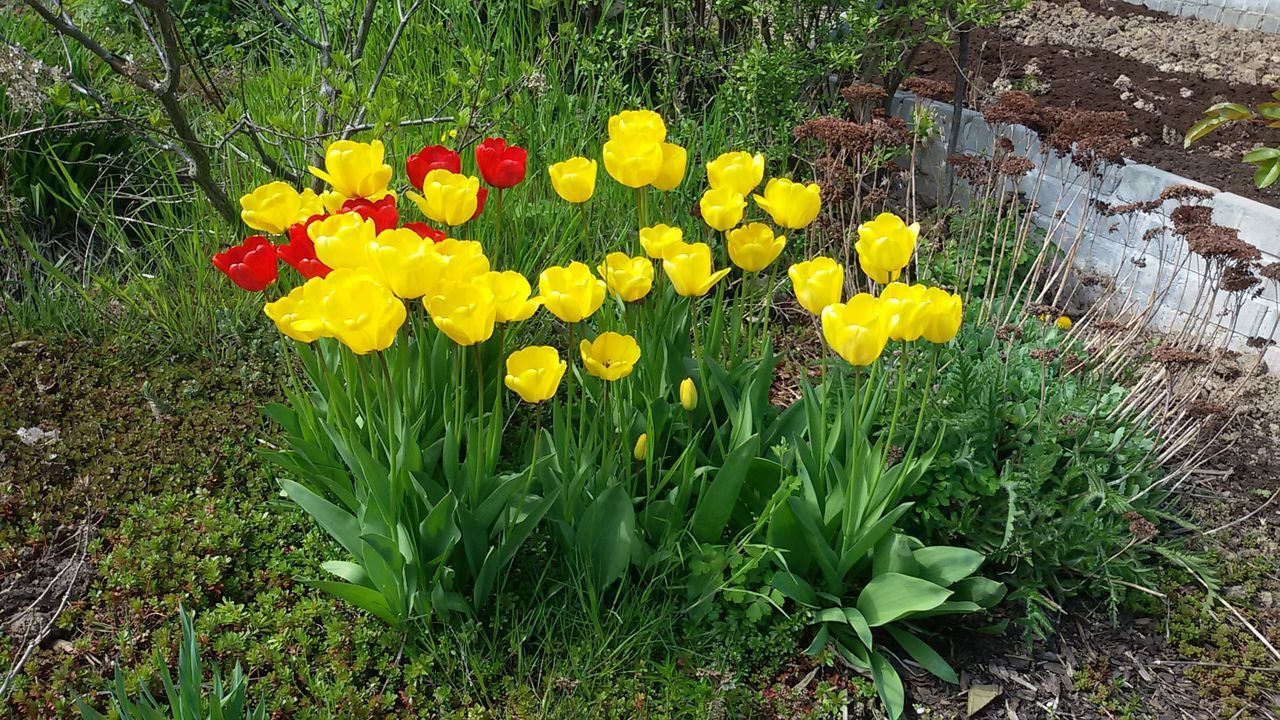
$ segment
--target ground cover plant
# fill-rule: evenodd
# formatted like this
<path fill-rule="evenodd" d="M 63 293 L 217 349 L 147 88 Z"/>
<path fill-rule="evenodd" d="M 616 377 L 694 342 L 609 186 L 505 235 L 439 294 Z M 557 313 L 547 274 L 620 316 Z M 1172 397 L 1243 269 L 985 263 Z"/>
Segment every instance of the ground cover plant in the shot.
<path fill-rule="evenodd" d="M 0 452 L 21 461 L 5 470 L 5 575 L 34 588 L 44 569 L 85 568 L 72 588 L 58 585 L 5 640 L 4 703 L 19 717 L 60 717 L 166 695 L 155 654 L 166 657 L 185 693 L 213 697 L 182 665 L 195 656 L 179 625 L 178 604 L 192 608 L 201 657 L 246 670 L 248 704 L 282 717 L 481 716 L 825 717 L 850 712 L 916 712 L 926 696 L 921 667 L 950 683 L 968 671 L 956 635 L 967 627 L 1030 642 L 1053 635 L 1072 602 L 1097 602 L 1116 614 L 1179 583 L 1213 579 L 1183 545 L 1156 423 L 1130 414 L 1132 380 L 1091 371 L 1089 320 L 1059 304 L 1061 255 L 1030 232 L 1019 202 L 997 184 L 967 213 L 927 214 L 889 192 L 932 132 L 927 112 L 904 124 L 876 111 L 881 95 L 821 79 L 795 94 L 766 71 L 794 36 L 698 91 L 710 105 L 660 100 L 662 115 L 624 110 L 667 97 L 667 76 L 698 80 L 687 57 L 673 60 L 674 76 L 636 74 L 632 56 L 611 65 L 619 31 L 656 21 L 647 5 L 597 19 L 574 4 L 487 4 L 430 18 L 403 6 L 371 26 L 366 60 L 317 72 L 311 45 L 274 19 L 224 115 L 185 93 L 198 132 L 218 137 L 242 123 L 209 164 L 250 229 L 227 226 L 181 174 L 158 173 L 142 212 L 85 186 L 58 205 L 90 238 L 5 229 L 6 326 L 16 343 L 4 353 L 13 388 L 5 422 L 28 432 L 0 439 Z M 334 103 L 294 102 L 298 89 L 336 83 Z M 254 161 L 253 127 L 289 174 Z M 815 104 L 837 114 L 782 135 Z M 118 413 L 107 433 L 71 432 L 91 418 Z M 398 47 L 446 47 L 428 59 L 391 50 Z M 312 40 L 322 13 L 293 18 Z M 821 52 L 858 47 L 856 31 Z M 22 30 L 48 41 L 27 14 Z M 327 106 L 333 133 L 314 124 Z M 127 461 L 156 452 L 155 468 Z"/>

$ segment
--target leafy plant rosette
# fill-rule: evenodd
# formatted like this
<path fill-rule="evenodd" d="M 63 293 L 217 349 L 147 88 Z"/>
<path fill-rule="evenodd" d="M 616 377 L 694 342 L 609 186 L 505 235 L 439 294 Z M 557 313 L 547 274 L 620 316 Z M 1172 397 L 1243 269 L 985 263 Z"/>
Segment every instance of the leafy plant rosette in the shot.
<path fill-rule="evenodd" d="M 900 419 L 920 437 L 928 398 L 913 418 L 902 412 L 906 377 L 933 373 L 940 351 L 957 335 L 964 314 L 960 298 L 942 289 L 899 282 L 914 253 L 919 229 L 888 213 L 858 227 L 858 266 L 879 291 L 846 295 L 845 268 L 830 257 L 814 257 L 787 269 L 797 300 L 818 322 L 827 345 L 816 386 L 804 381 L 800 399 L 784 408 L 770 402 L 777 362 L 764 321 L 787 238 L 812 224 L 822 207 L 819 186 L 776 177 L 765 183 L 762 155 L 730 151 L 706 163 L 708 186 L 697 206 L 711 242 L 686 242 L 676 214 L 650 221 L 653 192 L 673 192 L 686 180 L 687 152 L 669 141 L 662 117 L 646 109 L 613 115 L 600 157 L 608 174 L 634 196 L 633 246 L 604 253 L 608 227 L 590 232 L 586 204 L 608 202 L 596 193 L 597 160 L 579 156 L 547 167 L 551 189 L 572 207 L 562 244 L 594 260 L 546 267 L 534 283 L 517 271 L 495 269 L 492 257 L 519 261 L 499 209 L 526 200 L 526 152 L 493 138 L 475 148 L 482 179 L 463 174 L 460 155 L 445 147 L 424 148 L 405 163 L 413 189 L 404 193 L 432 224 L 402 222 L 381 143 L 334 142 L 315 174 L 330 185 L 320 194 L 270 182 L 241 199 L 248 226 L 289 240 L 277 245 L 259 235 L 213 259 L 235 283 L 268 296 L 265 312 L 288 339 L 304 373 L 290 385 L 289 402 L 267 408 L 286 436 L 271 458 L 291 473 L 281 489 L 343 547 L 346 557 L 321 563 L 331 577 L 307 583 L 351 602 L 413 638 L 435 623 L 476 616 L 499 601 L 510 569 L 537 533 L 593 611 L 640 576 L 670 578 L 696 613 L 754 572 L 773 577 L 763 600 L 779 610 L 789 600 L 815 625 L 810 653 L 828 648 L 871 676 L 894 717 L 902 711 L 904 691 L 886 651 L 891 643 L 946 680 L 956 675 L 923 638 L 922 618 L 989 609 L 1003 594 L 1001 585 L 975 575 L 983 556 L 963 548 L 927 547 L 893 529 L 912 505 L 904 499 L 932 461 L 937 448 L 891 447 Z M 274 293 L 281 258 L 306 280 L 283 295 Z M 494 190 L 494 213 L 485 213 L 486 184 Z"/>

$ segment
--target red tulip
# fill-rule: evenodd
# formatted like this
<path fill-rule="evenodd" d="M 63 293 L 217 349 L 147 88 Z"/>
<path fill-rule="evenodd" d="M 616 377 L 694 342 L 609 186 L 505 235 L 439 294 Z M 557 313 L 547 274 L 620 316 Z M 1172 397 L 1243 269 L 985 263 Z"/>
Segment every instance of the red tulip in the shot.
<path fill-rule="evenodd" d="M 254 235 L 246 238 L 241 245 L 235 246 L 213 256 L 212 263 L 240 287 L 250 292 L 259 292 L 264 290 L 278 279 L 278 262 L 275 248 L 262 235 Z"/>
<path fill-rule="evenodd" d="M 477 208 L 470 220 L 474 220 L 479 217 L 484 209 L 487 196 L 487 189 L 483 187 L 479 187 L 477 195 Z"/>
<path fill-rule="evenodd" d="M 326 277 L 332 270 L 316 258 L 314 243 L 308 235 L 307 229 L 311 224 L 329 216 L 321 214 L 311 217 L 303 223 L 296 223 L 288 228 L 289 243 L 276 246 L 277 255 L 305 278 Z"/>
<path fill-rule="evenodd" d="M 437 145 L 425 147 L 417 153 L 406 157 L 406 171 L 410 181 L 418 190 L 422 190 L 425 177 L 432 169 L 445 169 L 455 173 L 461 173 L 461 160 L 458 153 L 443 146 Z"/>
<path fill-rule="evenodd" d="M 411 222 L 403 225 L 404 228 L 412 230 L 422 237 L 431 239 L 435 243 L 441 242 L 447 237 L 445 233 L 422 222 Z"/>
<path fill-rule="evenodd" d="M 346 201 L 341 208 L 341 212 L 354 212 L 366 219 L 370 219 L 374 221 L 377 232 L 396 228 L 399 223 L 399 218 L 394 197 L 389 194 L 374 202 L 364 198 L 353 198 Z"/>
<path fill-rule="evenodd" d="M 482 176 L 486 183 L 499 189 L 512 187 L 525 180 L 526 172 L 527 150 L 517 146 L 508 146 L 505 140 L 500 138 L 487 138 L 475 148 L 475 157 Z"/>

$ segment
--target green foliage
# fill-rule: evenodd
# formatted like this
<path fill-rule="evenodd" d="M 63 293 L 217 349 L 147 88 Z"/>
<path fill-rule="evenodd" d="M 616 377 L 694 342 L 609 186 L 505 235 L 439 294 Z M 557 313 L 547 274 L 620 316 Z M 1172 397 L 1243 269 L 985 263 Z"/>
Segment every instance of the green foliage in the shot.
<path fill-rule="evenodd" d="M 1053 605 L 1085 592 L 1111 597 L 1113 608 L 1124 589 L 1117 582 L 1151 585 L 1151 573 L 1161 562 L 1160 542 L 1140 528 L 1151 527 L 1151 535 L 1166 516 L 1159 508 L 1165 498 L 1156 484 L 1161 476 L 1152 429 L 1112 418 L 1112 413 L 1125 396 L 1125 389 L 1080 372 L 1068 373 L 1061 368 L 1070 358 L 1056 356 L 1055 348 L 1066 336 L 1050 324 L 1030 319 L 1018 328 L 1014 339 L 996 340 L 994 330 L 969 324 L 959 334 L 957 350 L 939 374 L 936 394 L 931 398 L 923 436 L 939 444 L 938 454 L 921 483 L 916 512 L 905 518 L 907 531 L 933 542 L 959 541 L 989 556 L 990 568 L 1014 588 L 1012 596 L 1024 602 L 1028 628 L 1041 632 L 1049 625 L 1044 600 Z"/>
<path fill-rule="evenodd" d="M 1219 129 L 1235 124 L 1248 124 L 1280 129 L 1280 89 L 1272 94 L 1276 101 L 1260 103 L 1255 110 L 1239 103 L 1227 102 L 1215 104 L 1205 111 L 1205 117 L 1190 127 L 1184 138 L 1184 148 L 1189 148 L 1193 143 Z M 1245 163 L 1255 165 L 1255 185 L 1260 189 L 1269 187 L 1280 179 L 1280 147 L 1262 147 L 1247 152 L 1242 159 Z"/>
<path fill-rule="evenodd" d="M 137 700 L 130 699 L 123 673 L 116 667 L 114 692 L 111 703 L 111 711 L 122 720 L 266 720 L 267 708 L 261 704 L 254 710 L 247 703 L 247 680 L 239 664 L 235 666 L 229 679 L 225 681 L 216 667 L 212 672 L 211 686 L 206 692 L 198 643 L 191 619 L 185 608 L 179 608 L 183 638 L 178 657 L 178 673 L 176 683 L 163 656 L 158 655 L 156 661 L 163 684 L 165 702 L 158 701 L 146 687 L 142 688 Z M 106 716 L 94 710 L 81 700 L 80 711 L 84 720 L 106 720 Z"/>

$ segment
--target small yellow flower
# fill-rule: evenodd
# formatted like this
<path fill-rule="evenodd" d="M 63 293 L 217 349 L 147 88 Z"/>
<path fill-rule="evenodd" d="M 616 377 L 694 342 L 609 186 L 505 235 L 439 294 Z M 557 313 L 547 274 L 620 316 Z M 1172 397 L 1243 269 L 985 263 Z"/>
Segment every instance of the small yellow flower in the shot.
<path fill-rule="evenodd" d="M 743 151 L 735 151 L 722 154 L 706 165 L 709 185 L 713 188 L 727 188 L 744 197 L 757 187 L 763 179 L 765 167 L 765 161 L 762 154 L 753 154 Z"/>
<path fill-rule="evenodd" d="M 271 234 L 283 234 L 293 224 L 304 221 L 313 215 L 323 213 L 323 207 L 318 196 L 308 188 L 300 193 L 289 184 L 277 181 L 262 185 L 240 198 L 241 212 L 241 219 L 251 228 Z"/>
<path fill-rule="evenodd" d="M 367 220 L 355 213 L 336 214 L 311 224 L 307 229 L 308 235 L 314 243 L 317 258 L 331 269 L 346 268 L 352 269 L 369 267 L 370 261 L 370 252 L 378 234 L 373 220 Z"/>
<path fill-rule="evenodd" d="M 654 188 L 661 191 L 670 191 L 676 189 L 683 180 L 686 172 L 687 160 L 687 151 L 684 147 L 671 143 L 663 142 L 661 146 L 663 157 L 662 167 L 658 175 L 652 182 Z"/>
<path fill-rule="evenodd" d="M 593 341 L 582 340 L 579 347 L 584 366 L 591 375 L 612 382 L 626 377 L 633 371 L 635 363 L 640 359 L 641 351 L 634 337 L 613 332 L 606 332 L 601 334 Z"/>
<path fill-rule="evenodd" d="M 609 135 L 610 139 L 635 138 L 651 143 L 662 143 L 666 138 L 666 128 L 662 117 L 654 111 L 645 109 L 623 111 L 610 117 L 608 124 Z"/>
<path fill-rule="evenodd" d="M 726 231 L 736 226 L 742 219 L 746 204 L 742 195 L 729 187 L 707 189 L 699 201 L 699 206 L 704 222 L 715 230 Z"/>
<path fill-rule="evenodd" d="M 935 287 L 929 287 L 925 292 L 926 310 L 924 314 L 922 337 L 933 343 L 946 343 L 953 339 L 958 332 L 963 320 L 963 305 L 961 297 Z"/>
<path fill-rule="evenodd" d="M 686 377 L 681 383 L 679 387 L 679 392 L 680 404 L 685 411 L 691 412 L 697 408 L 699 399 L 698 392 L 695 383 L 691 377 Z"/>
<path fill-rule="evenodd" d="M 663 261 L 663 269 L 678 294 L 687 297 L 700 297 L 706 295 L 717 282 L 730 272 L 729 267 L 713 272 L 710 246 L 704 243 L 689 244 L 681 242 L 671 245 L 666 249 Z"/>
<path fill-rule="evenodd" d="M 325 168 L 308 167 L 311 173 L 328 183 L 334 191 L 350 198 L 359 197 L 375 200 L 386 194 L 392 171 L 391 166 L 383 162 L 384 150 L 383 142 L 377 140 L 367 143 L 345 140 L 339 140 L 329 145 L 325 152 Z"/>
<path fill-rule="evenodd" d="M 424 179 L 421 196 L 414 192 L 406 193 L 426 217 L 438 223 L 451 226 L 458 226 L 470 220 L 475 213 L 478 206 L 479 180 L 474 177 L 453 173 L 446 169 L 439 168 L 429 171 Z"/>
<path fill-rule="evenodd" d="M 811 260 L 791 265 L 788 271 L 796 298 L 804 309 L 814 315 L 820 315 L 826 307 L 839 302 L 843 294 L 843 268 L 833 259 L 823 256 L 818 256 Z"/>
<path fill-rule="evenodd" d="M 564 374 L 567 366 L 555 348 L 547 346 L 531 346 L 511 353 L 506 360 L 506 374 L 503 381 L 506 387 L 516 393 L 526 402 L 535 404 L 548 400 L 554 396 Z"/>
<path fill-rule="evenodd" d="M 333 271 L 323 279 L 327 291 L 321 307 L 321 318 L 328 332 L 358 355 L 383 350 L 391 345 L 407 316 L 403 302 L 398 298 L 369 271 L 341 268 Z"/>
<path fill-rule="evenodd" d="M 294 289 L 286 296 L 264 306 L 264 313 L 273 320 L 280 332 L 293 339 L 308 344 L 318 338 L 331 336 L 320 314 L 324 299 L 332 287 L 325 279 L 317 277 Z"/>
<path fill-rule="evenodd" d="M 1065 331 L 1070 330 L 1073 325 L 1072 319 L 1067 316 L 1063 315 L 1056 318 L 1055 324 L 1058 329 Z"/>
<path fill-rule="evenodd" d="M 550 266 L 539 275 L 539 293 L 549 311 L 562 321 L 571 323 L 580 322 L 594 313 L 602 305 L 606 290 L 605 282 L 594 276 L 589 267 L 580 262 L 575 261 L 566 266 Z"/>
<path fill-rule="evenodd" d="M 881 292 L 880 297 L 882 312 L 888 320 L 888 331 L 890 340 L 911 342 L 917 340 L 923 332 L 926 312 L 928 308 L 927 294 L 925 286 L 918 284 L 909 286 L 898 282 L 894 282 L 887 285 Z"/>
<path fill-rule="evenodd" d="M 919 222 L 908 225 L 899 217 L 891 213 L 882 213 L 873 220 L 862 224 L 858 228 L 859 238 L 855 245 L 860 267 L 875 283 L 886 284 L 897 279 L 902 270 L 908 265 L 915 248 L 919 232 Z"/>
<path fill-rule="evenodd" d="M 882 314 L 879 301 L 868 293 L 858 293 L 846 303 L 837 303 L 827 306 L 822 313 L 822 327 L 824 338 L 832 349 L 849 363 L 858 366 L 869 365 L 879 358 L 888 340 L 888 325 Z"/>
<path fill-rule="evenodd" d="M 806 227 L 816 219 L 821 207 L 821 195 L 819 186 L 815 183 L 804 184 L 781 178 L 773 178 L 766 185 L 763 196 L 758 194 L 753 196 L 757 205 L 771 216 L 775 224 L 785 228 L 798 229 Z"/>
<path fill-rule="evenodd" d="M 654 260 L 662 260 L 667 247 L 683 242 L 683 233 L 681 229 L 663 224 L 659 224 L 654 226 L 643 228 L 639 230 L 640 242 L 647 255 Z"/>
<path fill-rule="evenodd" d="M 740 268 L 748 272 L 760 272 L 769 266 L 780 255 L 786 244 L 786 236 L 776 236 L 770 227 L 762 223 L 751 223 L 727 232 L 728 250 L 730 260 Z"/>
<path fill-rule="evenodd" d="M 428 293 L 432 288 L 433 281 L 438 277 L 439 260 L 434 243 L 410 229 L 394 228 L 378 233 L 368 252 L 369 263 L 386 285 L 400 298 L 418 298 Z"/>
<path fill-rule="evenodd" d="M 543 301 L 540 297 L 530 297 L 532 292 L 531 285 L 521 273 L 514 271 L 497 272 L 491 271 L 475 278 L 474 282 L 484 285 L 494 294 L 496 306 L 496 322 L 505 323 L 526 320 L 534 314 Z"/>
<path fill-rule="evenodd" d="M 493 293 L 479 282 L 452 284 L 442 293 L 425 298 L 426 309 L 436 327 L 458 345 L 469 346 L 486 341 L 492 336 L 496 319 L 497 306 Z"/>
<path fill-rule="evenodd" d="M 651 290 L 654 277 L 653 263 L 645 257 L 630 257 L 620 251 L 608 254 L 604 263 L 599 266 L 598 273 L 605 279 L 608 290 L 624 302 L 635 302 L 646 296 Z"/>
<path fill-rule="evenodd" d="M 633 456 L 635 460 L 642 461 L 645 459 L 647 452 L 647 433 L 641 433 L 636 442 L 633 449 Z"/>
<path fill-rule="evenodd" d="M 641 188 L 651 184 L 657 179 L 663 168 L 663 153 L 661 144 L 632 136 L 623 136 L 606 142 L 603 147 L 603 157 L 606 170 L 617 182 L 632 188 Z"/>
<path fill-rule="evenodd" d="M 597 162 L 583 157 L 575 157 L 549 166 L 548 170 L 553 188 L 560 197 L 570 203 L 582 203 L 591 198 L 595 191 L 597 172 Z"/>

